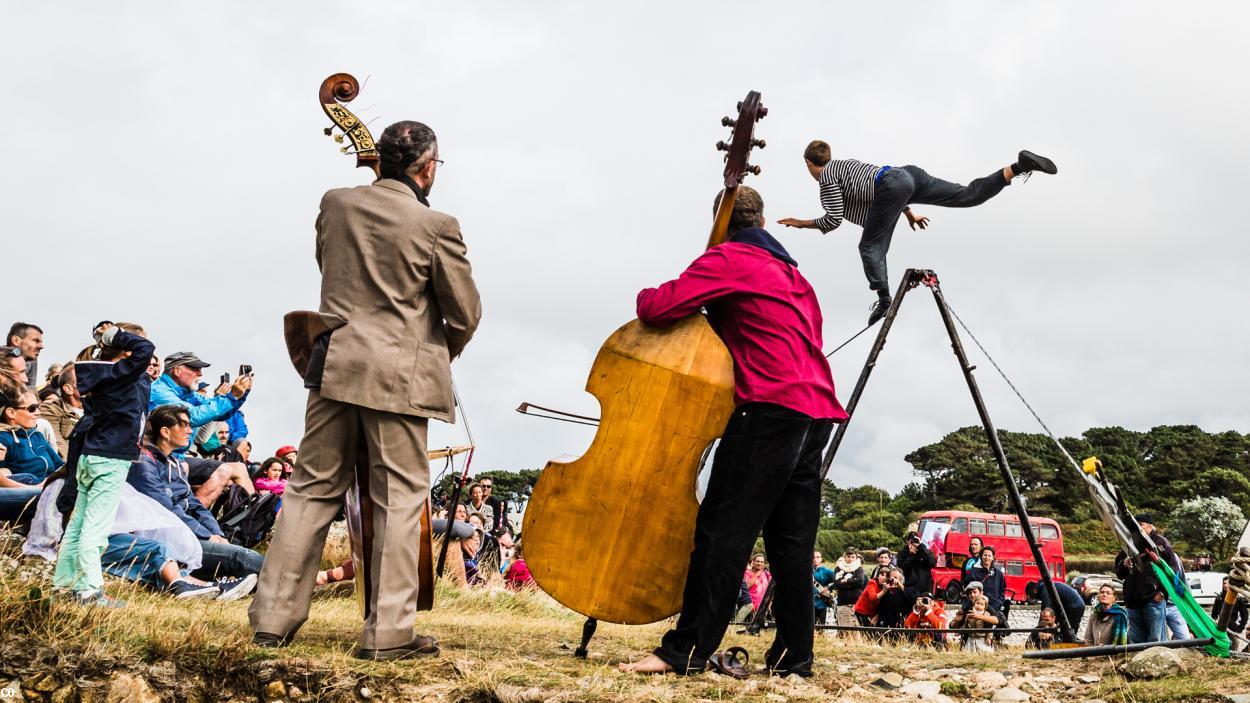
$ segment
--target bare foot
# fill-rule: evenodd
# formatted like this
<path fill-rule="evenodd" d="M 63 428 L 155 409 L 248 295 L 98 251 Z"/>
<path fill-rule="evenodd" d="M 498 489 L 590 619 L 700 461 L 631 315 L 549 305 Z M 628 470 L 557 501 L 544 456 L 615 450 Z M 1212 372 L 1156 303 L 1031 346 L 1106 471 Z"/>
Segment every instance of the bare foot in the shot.
<path fill-rule="evenodd" d="M 673 670 L 669 664 L 654 654 L 650 654 L 639 661 L 632 663 L 622 663 L 617 666 L 621 671 L 629 673 L 654 674 L 660 674 L 670 672 Z"/>

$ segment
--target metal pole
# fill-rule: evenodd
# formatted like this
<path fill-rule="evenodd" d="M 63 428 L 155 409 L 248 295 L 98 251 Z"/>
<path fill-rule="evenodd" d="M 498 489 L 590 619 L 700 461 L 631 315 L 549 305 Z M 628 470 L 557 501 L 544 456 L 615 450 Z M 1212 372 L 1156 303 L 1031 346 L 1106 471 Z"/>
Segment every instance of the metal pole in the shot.
<path fill-rule="evenodd" d="M 953 320 L 938 283 L 934 281 L 930 287 L 952 344 L 952 348 L 959 362 L 1007 490 L 1009 497 L 1035 560 L 1043 585 L 1050 597 L 1064 640 L 1075 641 L 1075 635 L 1064 611 L 1048 567 L 1038 544 L 1007 459 L 972 372 L 976 368 L 969 363 L 961 343 Z"/>
<path fill-rule="evenodd" d="M 837 426 L 823 460 L 821 476 L 823 481 L 830 470 L 835 456 L 867 383 L 868 378 L 875 366 L 877 358 L 883 349 L 886 339 L 906 292 L 917 285 L 925 272 L 914 269 L 908 269 L 901 280 L 890 307 L 884 317 L 876 338 L 852 393 L 844 408 L 849 417 Z"/>
<path fill-rule="evenodd" d="M 1123 645 L 1112 645 L 1055 649 L 1025 652 L 1022 657 L 1033 659 L 1058 659 L 1079 658 L 1097 656 L 1109 656 L 1140 651 L 1156 647 L 1173 648 L 1185 648 L 1206 646 L 1215 643 L 1215 638 L 1173 640 Z"/>

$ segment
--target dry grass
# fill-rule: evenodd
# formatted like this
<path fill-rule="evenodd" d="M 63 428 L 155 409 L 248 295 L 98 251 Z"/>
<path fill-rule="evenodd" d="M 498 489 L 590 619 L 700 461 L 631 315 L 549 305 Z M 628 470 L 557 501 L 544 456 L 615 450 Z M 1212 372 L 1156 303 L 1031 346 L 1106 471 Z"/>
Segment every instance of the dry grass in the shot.
<path fill-rule="evenodd" d="M 370 689 L 373 700 L 441 700 L 467 702 L 602 701 L 683 703 L 700 701 L 857 700 L 905 700 L 902 696 L 872 687 L 870 681 L 891 670 L 913 678 L 970 680 L 975 671 L 990 670 L 1043 678 L 1034 700 L 1191 701 L 1246 690 L 1246 665 L 1202 658 L 1191 673 L 1157 682 L 1127 682 L 1115 674 L 1109 661 L 1032 662 L 1021 659 L 1017 650 L 986 655 L 852 644 L 821 635 L 817 644 L 817 675 L 810 680 L 790 682 L 757 677 L 744 682 L 711 675 L 647 677 L 618 673 L 615 664 L 641 656 L 655 646 L 666 624 L 632 627 L 601 624 L 587 661 L 571 656 L 580 636 L 582 619 L 539 592 L 513 593 L 495 586 L 467 591 L 440 583 L 434 611 L 418 615 L 418 631 L 436 636 L 444 649 L 441 658 L 403 663 L 365 663 L 352 657 L 360 624 L 355 598 L 315 600 L 310 618 L 291 648 L 265 651 L 248 645 L 247 600 L 233 603 L 177 602 L 129 584 L 110 582 L 109 592 L 130 602 L 123 611 L 99 611 L 77 607 L 47 597 L 46 585 L 17 574 L 0 575 L 0 663 L 0 679 L 53 672 L 60 681 L 101 681 L 120 668 L 142 674 L 169 700 L 206 700 L 232 696 L 255 700 L 274 679 L 298 686 L 307 700 L 354 700 L 362 686 Z M 724 646 L 741 645 L 760 658 L 769 639 L 735 634 L 731 629 Z M 1091 673 L 1103 677 L 1095 685 L 1047 683 L 1045 677 L 1071 677 Z"/>

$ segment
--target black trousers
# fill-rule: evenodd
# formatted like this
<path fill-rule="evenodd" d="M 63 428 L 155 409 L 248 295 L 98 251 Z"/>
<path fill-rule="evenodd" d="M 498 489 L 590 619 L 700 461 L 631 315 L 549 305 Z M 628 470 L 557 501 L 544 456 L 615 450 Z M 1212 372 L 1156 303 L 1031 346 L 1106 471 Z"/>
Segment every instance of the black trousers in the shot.
<path fill-rule="evenodd" d="M 1009 183 L 1000 170 L 963 186 L 933 177 L 919 167 L 911 165 L 889 169 L 876 183 L 874 198 L 864 223 L 859 250 L 870 289 L 889 295 L 886 258 L 894 229 L 905 207 L 911 204 L 923 204 L 961 208 L 979 205 L 996 195 Z"/>
<path fill-rule="evenodd" d="M 655 653 L 680 673 L 699 673 L 720 644 L 732 616 L 739 588 L 754 542 L 762 530 L 775 591 L 772 609 L 778 633 L 765 658 L 769 667 L 806 676 L 811 672 L 814 612 L 811 560 L 819 519 L 821 453 L 831 434 L 832 424 L 773 404 L 755 403 L 736 408 L 729 421 L 715 455 L 706 494 L 697 514 L 694 544 L 685 585 L 682 609 L 675 627 L 665 634 Z"/>

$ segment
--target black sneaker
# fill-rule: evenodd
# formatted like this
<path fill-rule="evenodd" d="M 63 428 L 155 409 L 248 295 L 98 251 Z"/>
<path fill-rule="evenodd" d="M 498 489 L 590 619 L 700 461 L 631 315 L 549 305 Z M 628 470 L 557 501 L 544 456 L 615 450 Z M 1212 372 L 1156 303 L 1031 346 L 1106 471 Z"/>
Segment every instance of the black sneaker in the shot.
<path fill-rule="evenodd" d="M 1024 167 L 1027 172 L 1039 171 L 1048 174 L 1053 175 L 1057 174 L 1057 167 L 1053 161 L 1047 158 L 1026 150 L 1019 151 L 1017 163 Z"/>
<path fill-rule="evenodd" d="M 220 592 L 217 586 L 208 584 L 199 584 L 193 583 L 184 579 L 180 579 L 169 584 L 166 590 L 177 600 L 200 599 L 208 599 L 215 598 Z"/>
<path fill-rule="evenodd" d="M 870 313 L 867 325 L 870 327 L 883 318 L 888 311 L 891 304 L 891 300 L 887 298 L 879 298 L 870 308 Z"/>
<path fill-rule="evenodd" d="M 233 601 L 247 596 L 254 590 L 258 577 L 254 574 L 249 574 L 242 578 L 231 577 L 223 577 L 216 580 L 213 584 L 221 591 L 215 600 L 222 601 Z"/>

